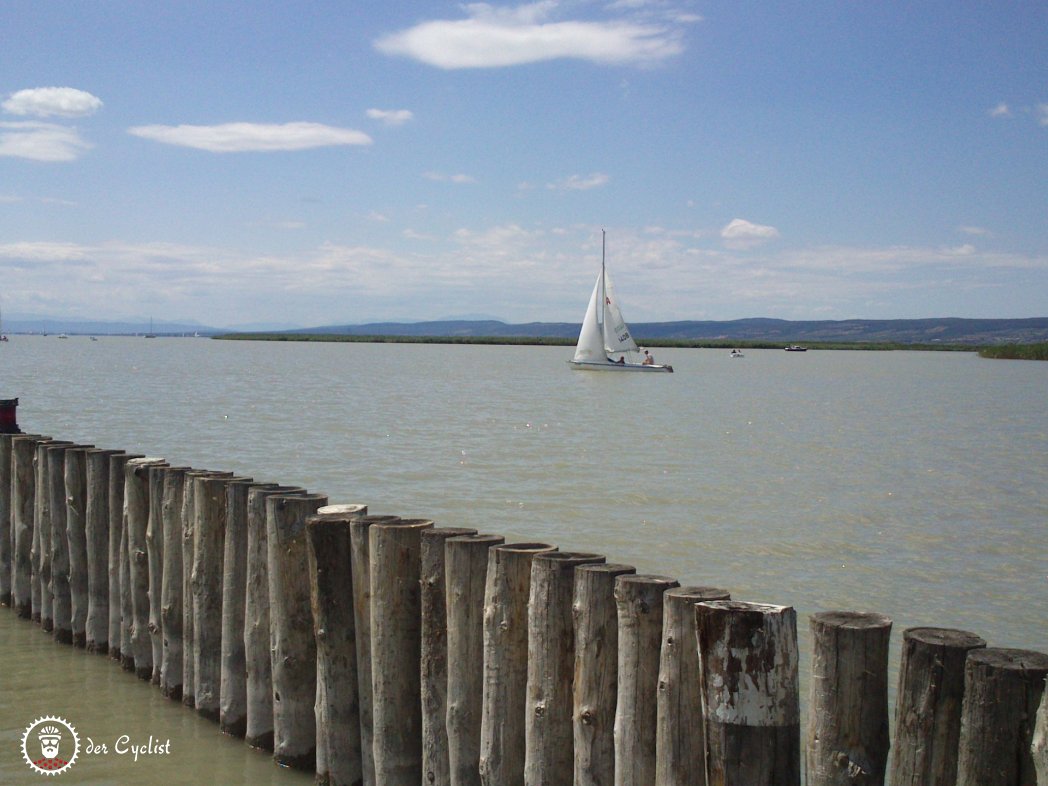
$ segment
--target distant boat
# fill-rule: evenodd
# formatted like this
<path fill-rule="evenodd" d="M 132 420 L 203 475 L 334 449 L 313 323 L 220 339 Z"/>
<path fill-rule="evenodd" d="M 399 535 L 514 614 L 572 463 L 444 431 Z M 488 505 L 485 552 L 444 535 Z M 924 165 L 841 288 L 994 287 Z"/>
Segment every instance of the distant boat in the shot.
<path fill-rule="evenodd" d="M 153 330 L 153 321 L 151 317 L 150 322 L 150 327 L 149 331 L 145 336 L 145 338 L 157 338 Z"/>
<path fill-rule="evenodd" d="M 733 349 L 730 354 L 730 358 L 743 358 L 744 356 L 743 352 L 738 349 Z"/>
<path fill-rule="evenodd" d="M 0 316 L 0 342 L 8 342 L 8 338 L 2 331 L 2 316 Z"/>
<path fill-rule="evenodd" d="M 62 339 L 68 339 L 68 335 L 64 333 L 62 333 L 58 335 L 57 338 Z"/>
<path fill-rule="evenodd" d="M 797 345 L 787 345 L 784 349 L 789 352 L 806 352 L 808 348 L 803 346 Z"/>
<path fill-rule="evenodd" d="M 610 278 L 606 270 L 604 249 L 605 234 L 602 230 L 602 265 L 588 305 L 580 333 L 574 357 L 569 363 L 574 370 L 609 371 L 674 372 L 671 365 L 656 365 L 645 350 L 643 361 L 632 360 L 638 357 L 640 351 L 622 317 Z M 614 354 L 620 355 L 618 360 L 611 359 Z M 625 362 L 628 354 L 631 358 L 631 362 Z"/>

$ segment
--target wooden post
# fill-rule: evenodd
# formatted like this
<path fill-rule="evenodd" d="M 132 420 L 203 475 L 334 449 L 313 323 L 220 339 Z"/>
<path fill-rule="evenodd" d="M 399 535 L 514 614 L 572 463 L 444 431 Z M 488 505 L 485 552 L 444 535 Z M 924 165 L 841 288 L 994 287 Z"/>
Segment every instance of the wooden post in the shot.
<path fill-rule="evenodd" d="M 807 783 L 813 786 L 849 786 L 857 782 L 873 786 L 884 785 L 889 741 L 887 674 L 891 619 L 882 614 L 827 610 L 810 616 L 813 649 L 806 752 Z"/>
<path fill-rule="evenodd" d="M 72 642 L 75 647 L 86 648 L 86 623 L 88 608 L 88 559 L 86 523 L 88 499 L 86 468 L 88 451 L 93 450 L 93 446 L 77 446 L 66 451 L 65 480 L 67 502 L 68 578 L 70 601 Z"/>
<path fill-rule="evenodd" d="M 316 783 L 334 786 L 353 786 L 362 782 L 362 768 L 360 744 L 360 726 L 353 613 L 350 532 L 350 519 L 367 513 L 365 505 L 323 506 L 306 520 L 313 625 L 317 651 L 317 688 L 315 709 L 317 733 L 316 768 Z"/>
<path fill-rule="evenodd" d="M 636 573 L 634 567 L 620 564 L 592 564 L 576 568 L 573 611 L 575 642 L 575 656 L 573 698 L 574 783 L 578 786 L 603 786 L 614 783 L 615 763 L 614 727 L 618 688 L 618 620 L 614 591 L 617 577 Z"/>
<path fill-rule="evenodd" d="M 183 621 L 183 529 L 182 512 L 186 473 L 192 470 L 185 467 L 158 467 L 156 471 L 161 476 L 161 514 L 163 534 L 163 564 L 161 580 L 161 614 L 162 650 L 160 672 L 160 688 L 164 696 L 176 701 L 182 701 L 183 687 L 184 644 Z"/>
<path fill-rule="evenodd" d="M 124 641 L 124 629 L 123 620 L 124 612 L 122 578 L 122 573 L 126 573 L 127 561 L 120 556 L 126 556 L 126 532 L 124 526 L 124 506 L 125 468 L 128 461 L 135 458 L 142 458 L 141 454 L 116 453 L 109 458 L 109 550 L 108 573 L 109 597 L 108 651 L 111 658 L 123 664 L 124 656 L 120 648 L 130 643 Z"/>
<path fill-rule="evenodd" d="M 17 435 L 12 440 L 12 525 L 14 534 L 13 545 L 12 603 L 19 618 L 30 619 L 32 615 L 32 553 L 36 496 L 36 452 L 38 443 L 47 442 L 50 438 L 31 435 Z"/>
<path fill-rule="evenodd" d="M 247 582 L 245 600 L 244 644 L 245 650 L 247 717 L 245 740 L 251 747 L 268 751 L 273 751 L 273 694 L 271 656 L 266 498 L 273 495 L 304 494 L 305 489 L 290 486 L 261 485 L 249 488 L 247 508 L 248 521 L 247 560 Z"/>
<path fill-rule="evenodd" d="M 247 716 L 247 672 L 245 648 L 245 609 L 247 588 L 248 512 L 248 495 L 252 487 L 275 488 L 275 484 L 260 484 L 245 478 L 230 479 L 226 487 L 226 515 L 222 567 L 221 627 L 221 660 L 219 718 L 220 728 L 224 733 L 243 738 L 246 732 Z"/>
<path fill-rule="evenodd" d="M 964 665 L 969 652 L 986 647 L 986 642 L 978 636 L 966 631 L 937 628 L 917 627 L 904 631 L 896 705 L 894 741 L 890 782 L 894 786 L 953 786 L 956 782 L 958 749 L 961 725 L 961 713 L 964 690 Z"/>
<path fill-rule="evenodd" d="M 15 435 L 0 431 L 0 606 L 11 606 L 11 584 L 13 573 L 14 534 L 12 504 L 13 469 L 12 464 L 12 446 L 11 442 Z"/>
<path fill-rule="evenodd" d="M 45 632 L 54 632 L 53 546 L 52 537 L 54 526 L 52 511 L 54 503 L 53 495 L 58 492 L 60 512 L 64 524 L 65 509 L 64 492 L 64 478 L 59 477 L 60 489 L 53 489 L 54 483 L 51 478 L 50 448 L 71 445 L 68 441 L 51 440 L 36 446 L 35 504 L 33 519 L 31 558 L 31 619 L 39 623 Z M 64 463 L 58 467 L 64 471 Z"/>
<path fill-rule="evenodd" d="M 663 593 L 679 585 L 677 581 L 666 576 L 644 575 L 623 575 L 616 578 L 615 591 L 618 626 L 618 688 L 614 730 L 615 750 L 615 786 L 645 786 L 654 783 L 656 751 L 657 691 L 663 619 Z"/>
<path fill-rule="evenodd" d="M 743 784 L 750 786 L 800 786 L 800 743 L 796 614 L 794 608 L 733 601 L 713 601 L 696 604 L 695 609 L 699 654 L 702 665 L 703 702 L 706 720 L 707 758 L 707 781 L 712 786 Z"/>
<path fill-rule="evenodd" d="M 491 547 L 504 543 L 503 536 L 488 534 L 450 538 L 445 542 L 446 574 L 447 654 L 448 667 L 446 725 L 448 738 L 449 782 L 453 786 L 481 786 L 479 771 L 483 674 L 478 665 L 483 663 L 483 618 L 488 552 Z"/>
<path fill-rule="evenodd" d="M 91 653 L 108 654 L 109 596 L 109 528 L 110 522 L 109 499 L 109 471 L 110 457 L 121 451 L 93 448 L 86 452 L 86 472 L 87 502 L 85 528 L 87 559 L 88 604 L 85 625 L 86 648 Z"/>
<path fill-rule="evenodd" d="M 374 524 L 369 531 L 371 603 L 373 734 L 376 783 L 392 786 L 413 786 L 422 782 L 421 717 L 421 598 L 420 581 L 421 531 L 433 527 L 433 521 L 425 519 L 402 519 L 397 522 Z"/>
<path fill-rule="evenodd" d="M 193 615 L 193 650 L 194 696 L 195 708 L 200 715 L 217 723 L 220 719 L 222 660 L 222 628 L 223 566 L 227 517 L 227 486 L 234 479 L 228 475 L 205 475 L 194 477 L 194 534 L 191 576 Z"/>
<path fill-rule="evenodd" d="M 153 646 L 149 627 L 150 609 L 149 589 L 150 585 L 147 533 L 150 508 L 149 479 L 150 467 L 160 466 L 166 463 L 163 459 L 154 457 L 143 457 L 130 460 L 125 467 L 125 498 L 127 546 L 132 615 L 130 644 L 135 673 L 140 679 L 151 681 L 153 672 Z"/>
<path fill-rule="evenodd" d="M 50 513 L 50 534 L 46 522 L 39 528 L 41 549 L 45 554 L 50 551 L 50 571 L 44 568 L 45 559 L 41 559 L 41 621 L 43 625 L 46 601 L 50 601 L 54 638 L 59 643 L 72 644 L 72 636 L 69 544 L 67 528 L 68 509 L 65 476 L 66 454 L 73 445 L 49 443 L 47 450 L 47 483 L 49 487 Z M 50 573 L 50 588 L 46 584 L 46 573 Z"/>
<path fill-rule="evenodd" d="M 705 751 L 706 747 L 700 690 L 701 674 L 696 638 L 694 605 L 699 602 L 730 599 L 730 594 L 726 589 L 698 586 L 686 586 L 668 590 L 664 595 L 662 643 L 658 682 L 657 705 L 655 786 L 706 786 Z"/>
<path fill-rule="evenodd" d="M 965 664 L 965 688 L 959 749 L 957 786 L 1032 786 L 1038 781 L 1032 751 L 1034 725 L 1038 706 L 1042 699 L 1048 674 L 1048 654 L 1028 650 L 997 648 L 971 650 Z"/>
<path fill-rule="evenodd" d="M 358 685 L 358 697 L 360 710 L 363 786 L 376 786 L 374 764 L 372 683 L 371 678 L 371 613 L 370 560 L 369 529 L 375 524 L 399 521 L 399 517 L 369 515 L 353 518 L 350 523 L 352 575 L 354 607 L 354 625 L 356 642 Z"/>
<path fill-rule="evenodd" d="M 420 579 L 421 583 L 421 663 L 422 783 L 448 784 L 450 780 L 449 745 L 447 730 L 448 655 L 447 644 L 448 625 L 446 599 L 446 567 L 445 542 L 452 537 L 476 535 L 476 529 L 441 527 L 421 531 Z"/>
<path fill-rule="evenodd" d="M 524 780 L 526 784 L 572 786 L 574 765 L 572 712 L 575 645 L 573 621 L 573 605 L 576 568 L 581 565 L 606 563 L 605 557 L 595 554 L 571 552 L 552 552 L 536 555 L 532 562 L 528 611 L 528 643 L 525 718 L 525 759 Z"/>
<path fill-rule="evenodd" d="M 313 635 L 305 520 L 329 501 L 323 494 L 272 495 L 266 499 L 271 652 L 273 691 L 273 745 L 275 761 L 282 766 L 315 771 L 316 729 L 315 713 L 317 657 L 315 639 Z"/>
<path fill-rule="evenodd" d="M 11 593 L 13 538 L 11 507 L 12 465 L 11 458 L 11 441 L 14 434 L 0 433 L 0 606 L 11 606 Z"/>
<path fill-rule="evenodd" d="M 196 708 L 195 690 L 196 686 L 195 669 L 196 659 L 194 610 L 195 606 L 194 597 L 193 572 L 197 524 L 198 520 L 196 498 L 196 479 L 200 477 L 232 477 L 232 473 L 227 472 L 203 470 L 193 470 L 185 472 L 182 502 L 182 536 L 183 588 L 182 592 L 183 679 L 182 702 L 185 706 Z"/>
<path fill-rule="evenodd" d="M 518 786 L 524 782 L 525 751 L 525 715 L 528 660 L 528 611 L 532 560 L 536 555 L 556 551 L 556 547 L 543 543 L 513 543 L 489 548 L 484 605 L 482 715 L 481 719 L 480 766 L 481 782 L 487 786 Z"/>
<path fill-rule="evenodd" d="M 1048 783 L 1048 684 L 1046 684 L 1042 691 L 1040 706 L 1037 712 L 1031 750 L 1037 777 L 1037 783 L 1043 786 Z"/>
<path fill-rule="evenodd" d="M 146 540 L 148 560 L 149 587 L 148 591 L 149 605 L 148 627 L 152 646 L 152 671 L 151 682 L 155 685 L 161 685 L 164 654 L 164 621 L 163 598 L 165 554 L 164 515 L 164 486 L 169 466 L 165 464 L 149 466 L 148 473 L 149 510 L 146 531 Z M 180 542 L 177 546 L 180 551 Z"/>

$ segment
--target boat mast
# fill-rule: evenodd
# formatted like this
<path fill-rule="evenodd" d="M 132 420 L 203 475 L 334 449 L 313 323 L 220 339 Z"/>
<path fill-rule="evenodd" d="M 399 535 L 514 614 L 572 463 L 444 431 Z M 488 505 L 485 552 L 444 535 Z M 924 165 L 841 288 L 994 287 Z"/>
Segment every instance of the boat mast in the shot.
<path fill-rule="evenodd" d="M 606 289 L 605 257 L 606 239 L 606 232 L 602 227 L 602 261 L 601 284 L 600 318 L 599 323 L 602 341 L 605 348 L 605 354 L 607 357 L 607 343 L 605 329 L 605 312 L 607 300 Z"/>

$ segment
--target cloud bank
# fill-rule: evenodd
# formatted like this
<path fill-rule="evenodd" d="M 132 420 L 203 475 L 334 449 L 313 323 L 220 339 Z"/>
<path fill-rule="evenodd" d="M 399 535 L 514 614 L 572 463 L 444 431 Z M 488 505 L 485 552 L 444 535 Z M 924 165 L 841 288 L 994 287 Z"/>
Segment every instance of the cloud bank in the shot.
<path fill-rule="evenodd" d="M 741 249 L 756 246 L 779 237 L 779 231 L 775 228 L 770 226 L 755 224 L 744 219 L 736 218 L 722 229 L 720 235 L 725 244 L 730 248 Z"/>
<path fill-rule="evenodd" d="M 404 56 L 441 69 L 497 68 L 568 58 L 603 64 L 643 64 L 657 62 L 681 53 L 683 49 L 680 26 L 624 21 L 546 21 L 557 7 L 557 2 L 547 1 L 510 8 L 495 8 L 485 3 L 466 4 L 467 19 L 428 21 L 378 39 L 373 46 L 386 55 Z"/>
<path fill-rule="evenodd" d="M 295 151 L 321 147 L 344 145 L 368 145 L 373 142 L 368 135 L 359 131 L 306 122 L 295 122 L 283 124 L 260 124 L 241 122 L 207 126 L 191 125 L 152 125 L 132 127 L 128 133 L 142 138 L 173 145 L 193 148 L 218 153 Z"/>
<path fill-rule="evenodd" d="M 36 122 L 0 122 L 0 156 L 21 158 L 38 161 L 51 162 L 61 162 L 74 160 L 93 146 L 80 137 L 76 129 L 50 123 Z"/>

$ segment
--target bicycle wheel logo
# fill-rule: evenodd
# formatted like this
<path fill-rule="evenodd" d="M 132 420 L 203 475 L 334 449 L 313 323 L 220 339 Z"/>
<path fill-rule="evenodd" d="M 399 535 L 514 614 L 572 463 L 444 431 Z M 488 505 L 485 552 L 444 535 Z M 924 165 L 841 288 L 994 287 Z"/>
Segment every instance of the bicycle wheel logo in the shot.
<path fill-rule="evenodd" d="M 47 775 L 59 775 L 73 766 L 80 751 L 80 744 L 78 736 L 73 726 L 63 719 L 56 716 L 43 716 L 29 725 L 22 736 L 21 747 L 24 760 L 37 773 Z"/>

